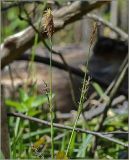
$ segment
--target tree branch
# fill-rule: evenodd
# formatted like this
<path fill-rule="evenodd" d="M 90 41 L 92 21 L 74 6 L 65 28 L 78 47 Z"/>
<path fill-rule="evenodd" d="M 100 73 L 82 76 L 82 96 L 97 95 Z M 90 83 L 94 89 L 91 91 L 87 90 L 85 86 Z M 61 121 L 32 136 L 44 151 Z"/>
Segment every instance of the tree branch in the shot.
<path fill-rule="evenodd" d="M 103 112 L 103 113 L 100 118 L 100 122 L 98 123 L 96 127 L 96 131 L 100 132 L 103 128 L 103 124 L 107 116 L 107 113 L 109 109 L 111 106 L 112 101 L 118 90 L 119 90 L 120 86 L 122 83 L 125 77 L 128 67 L 128 63 L 127 61 L 123 67 L 123 69 L 120 73 L 119 77 L 117 78 L 116 83 L 115 83 L 113 88 L 110 93 L 109 98 L 110 98 L 106 104 L 104 109 Z M 98 139 L 95 137 L 93 148 L 93 152 L 96 150 Z"/>
<path fill-rule="evenodd" d="M 89 120 L 99 115 L 104 112 L 105 109 L 107 104 L 103 104 L 102 102 L 103 98 L 101 96 L 99 100 L 100 105 L 96 108 L 94 108 L 84 113 L 86 121 L 87 120 Z M 119 71 L 115 78 L 114 79 L 110 84 L 106 90 L 104 94 L 107 95 L 109 94 L 111 90 L 113 90 L 115 86 L 121 75 L 122 74 L 126 64 L 128 63 L 128 56 L 126 56 L 124 60 L 119 69 Z M 117 90 L 118 92 L 119 88 L 117 88 Z M 112 101 L 113 99 L 114 98 L 110 99 Z M 114 94 L 116 95 L 117 92 Z M 120 87 L 120 85 L 118 86 Z"/>
<path fill-rule="evenodd" d="M 120 75 L 117 80 L 115 84 L 114 85 L 113 89 L 111 91 L 109 98 L 110 98 L 105 107 L 103 113 L 99 124 L 98 127 L 97 131 L 100 131 L 103 127 L 103 123 L 107 116 L 107 113 L 111 105 L 113 99 L 120 87 L 125 77 L 128 67 L 128 63 L 126 63 L 121 73 L 120 74 Z"/>
<path fill-rule="evenodd" d="M 128 147 L 128 144 L 126 144 L 118 140 L 107 136 L 98 132 L 91 131 L 79 128 L 75 128 L 75 131 L 81 133 L 86 133 L 91 134 L 95 136 L 100 137 L 102 138 L 110 141 L 116 143 L 125 147 Z M 23 114 L 19 113 L 8 113 L 8 116 L 20 117 L 20 118 L 28 120 L 42 124 L 49 126 L 51 125 L 51 123 L 47 121 L 38 119 L 38 118 L 27 116 Z M 54 123 L 53 122 L 53 126 L 57 128 L 70 130 L 74 129 L 72 127 L 63 125 L 62 124 Z"/>
<path fill-rule="evenodd" d="M 127 41 L 128 39 L 128 34 L 124 32 L 124 31 L 117 27 L 112 25 L 113 24 L 109 22 L 98 16 L 94 14 L 87 14 L 87 17 L 94 20 L 99 22 L 108 27 L 118 35 L 124 40 Z"/>
<path fill-rule="evenodd" d="M 34 41 L 35 32 L 32 27 L 29 27 L 24 30 L 20 32 L 5 39 L 4 43 L 1 46 L 1 60 L 2 58 L 1 64 L 1 68 L 3 68 L 14 60 L 18 58 L 22 54 L 29 48 L 33 45 Z M 66 25 L 74 22 L 80 19 L 89 12 L 96 8 L 98 8 L 104 4 L 108 3 L 110 1 L 97 1 L 93 2 L 89 1 L 77 1 L 68 6 L 63 7 L 57 11 L 53 11 L 54 21 L 55 28 L 55 32 L 59 31 L 60 30 L 66 26 Z M 42 37 L 46 38 L 46 34 L 45 31 L 42 35 Z M 38 26 L 38 23 L 36 23 L 35 26 Z M 39 40 L 40 42 L 40 39 Z"/>
<path fill-rule="evenodd" d="M 84 75 L 84 72 L 81 70 L 73 67 L 69 65 L 67 66 L 65 64 L 58 62 L 54 60 L 52 60 L 52 64 L 54 68 L 55 67 L 63 70 L 68 71 L 68 67 L 69 67 L 70 72 L 77 76 L 82 77 L 83 79 Z M 37 55 L 35 55 L 34 61 L 38 63 L 49 65 L 49 58 Z M 94 81 L 100 84 L 101 84 L 102 87 L 108 87 L 106 86 L 110 85 L 105 82 L 103 82 L 103 80 L 96 77 L 92 75 L 90 75 L 91 79 L 91 81 Z M 17 59 L 17 60 L 21 61 L 19 60 L 29 61 L 31 58 L 29 54 L 24 54 L 22 55 L 21 56 L 21 57 Z M 123 89 L 121 89 L 119 93 L 124 95 L 127 96 L 127 91 Z"/>

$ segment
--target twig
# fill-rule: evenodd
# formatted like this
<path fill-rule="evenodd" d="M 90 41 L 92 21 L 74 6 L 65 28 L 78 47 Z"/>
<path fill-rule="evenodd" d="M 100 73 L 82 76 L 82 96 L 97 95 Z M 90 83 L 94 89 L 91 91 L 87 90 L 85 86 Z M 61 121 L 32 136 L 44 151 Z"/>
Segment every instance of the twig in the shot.
<path fill-rule="evenodd" d="M 84 114 L 85 119 L 88 120 L 89 120 L 99 115 L 104 112 L 106 106 L 107 105 L 100 102 L 103 100 L 103 97 L 99 97 L 101 98 L 97 101 L 101 104 L 96 108 L 93 109 L 95 110 L 92 109 L 88 111 L 85 113 Z M 120 75 L 123 70 L 125 66 L 128 62 L 128 56 L 126 56 L 124 60 L 119 69 L 119 71 L 115 78 L 108 87 L 105 92 L 104 95 L 108 95 L 110 92 L 112 88 L 113 90 L 113 88 L 117 81 L 120 76 Z"/>
<path fill-rule="evenodd" d="M 113 89 L 111 91 L 109 98 L 110 98 L 108 102 L 106 103 L 102 116 L 100 117 L 100 121 L 96 127 L 98 129 L 96 129 L 98 132 L 102 130 L 103 129 L 103 125 L 105 118 L 106 120 L 107 114 L 107 113 L 111 105 L 113 99 L 119 89 L 121 84 L 122 84 L 123 80 L 125 77 L 128 67 L 128 63 L 126 63 L 123 70 L 122 71 L 117 79 L 116 83 L 114 85 Z M 97 140 L 95 136 L 94 144 L 92 150 L 94 152 L 96 150 L 98 139 Z"/>
<path fill-rule="evenodd" d="M 110 98 L 106 105 L 102 116 L 99 124 L 98 131 L 100 131 L 102 129 L 104 120 L 106 119 L 107 115 L 107 113 L 111 105 L 113 99 L 119 89 L 121 84 L 122 84 L 123 80 L 125 77 L 128 67 L 128 63 L 127 63 L 124 68 L 117 80 L 116 83 L 115 83 L 113 88 L 111 92 L 109 98 L 110 96 Z"/>
<path fill-rule="evenodd" d="M 111 83 L 107 89 L 105 93 L 106 95 L 109 94 L 109 93 L 117 81 L 117 80 L 120 76 L 121 72 L 123 71 L 124 67 L 126 64 L 127 62 L 128 64 L 128 54 L 123 61 L 123 62 L 120 67 L 119 70 L 119 71 L 115 78 Z"/>
<path fill-rule="evenodd" d="M 87 17 L 101 23 L 106 26 L 110 28 L 110 29 L 116 33 L 118 34 L 116 35 L 119 35 L 122 39 L 127 41 L 128 39 L 128 34 L 124 32 L 124 31 L 117 27 L 112 25 L 113 24 L 109 22 L 98 16 L 94 14 L 87 14 Z"/>
<path fill-rule="evenodd" d="M 91 131 L 79 128 L 75 128 L 75 131 L 79 133 L 84 133 L 91 134 L 95 136 L 100 137 L 102 138 L 110 141 L 116 143 L 125 147 L 128 147 L 128 144 L 126 144 L 118 140 L 104 135 L 98 132 Z M 51 126 L 51 123 L 47 121 L 38 119 L 39 118 L 36 118 L 24 115 L 25 114 L 12 112 L 7 114 L 9 115 L 8 116 L 20 117 L 20 118 L 28 120 L 42 124 L 49 126 Z M 73 130 L 73 127 L 67 126 L 61 124 L 55 123 L 53 123 L 53 126 L 57 128 L 71 130 Z"/>
<path fill-rule="evenodd" d="M 106 134 L 128 134 L 128 131 L 112 131 L 108 132 L 101 132 L 99 133 Z"/>

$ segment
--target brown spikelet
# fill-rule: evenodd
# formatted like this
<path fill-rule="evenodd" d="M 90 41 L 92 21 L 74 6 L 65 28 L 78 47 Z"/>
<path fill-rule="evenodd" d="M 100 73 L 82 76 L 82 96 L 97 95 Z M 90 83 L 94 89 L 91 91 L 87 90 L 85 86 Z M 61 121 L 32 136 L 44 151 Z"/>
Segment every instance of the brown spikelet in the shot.
<path fill-rule="evenodd" d="M 44 15 L 44 22 L 43 26 L 45 31 L 46 31 L 49 38 L 51 38 L 54 32 L 54 28 L 53 17 L 51 9 L 47 9 L 46 13 Z"/>
<path fill-rule="evenodd" d="M 93 28 L 90 40 L 90 48 L 93 43 L 94 42 L 97 29 L 97 23 L 96 21 L 93 25 Z"/>

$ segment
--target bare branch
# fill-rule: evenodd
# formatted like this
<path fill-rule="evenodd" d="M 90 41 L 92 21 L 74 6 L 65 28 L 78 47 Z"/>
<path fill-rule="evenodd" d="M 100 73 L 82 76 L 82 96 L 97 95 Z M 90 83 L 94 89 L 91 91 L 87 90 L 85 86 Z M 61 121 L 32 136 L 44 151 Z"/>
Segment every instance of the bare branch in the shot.
<path fill-rule="evenodd" d="M 107 103 L 104 109 L 104 111 L 101 118 L 100 122 L 98 126 L 98 130 L 96 131 L 100 131 L 103 127 L 103 123 L 107 116 L 107 113 L 111 105 L 113 99 L 120 87 L 125 77 L 128 67 L 128 63 L 126 63 L 122 71 L 123 72 L 121 72 L 119 77 L 114 85 L 113 89 L 112 89 L 109 98 L 110 96 L 110 99 Z"/>
<path fill-rule="evenodd" d="M 110 98 L 107 102 L 103 111 L 103 113 L 100 118 L 100 122 L 97 124 L 96 129 L 97 127 L 96 131 L 100 132 L 103 128 L 103 124 L 107 116 L 107 113 L 111 106 L 112 101 L 114 97 L 119 89 L 125 77 L 128 67 L 128 62 L 124 61 L 126 62 L 124 66 L 123 67 L 122 71 L 121 71 L 119 76 L 116 81 L 116 83 L 115 83 L 113 88 L 110 93 L 109 98 Z M 95 151 L 97 146 L 98 139 L 95 137 L 93 148 L 93 151 Z"/>
<path fill-rule="evenodd" d="M 58 62 L 59 61 L 52 60 L 52 63 L 53 67 L 56 67 L 63 70 L 68 71 L 68 66 L 70 71 L 72 74 L 73 74 L 83 78 L 84 76 L 84 72 L 81 70 L 77 68 L 73 67 L 69 65 L 67 66 L 62 63 Z M 48 57 L 38 56 L 40 55 L 35 55 L 34 61 L 38 63 L 45 64 L 49 65 L 49 59 Z M 91 81 L 94 81 L 100 84 L 101 84 L 102 87 L 107 87 L 109 84 L 105 82 L 100 78 L 98 78 L 92 75 L 90 75 L 91 79 Z M 20 60 L 29 61 L 30 59 L 30 55 L 28 54 L 25 54 L 21 55 L 21 57 L 16 60 Z M 127 90 L 124 90 L 123 88 L 121 89 L 120 89 L 119 93 L 124 95 L 127 96 Z M 91 116 L 92 116 L 92 114 L 88 115 Z"/>
<path fill-rule="evenodd" d="M 117 93 L 119 89 L 124 78 L 125 75 L 126 77 L 126 70 L 125 72 L 124 69 L 125 71 L 125 66 L 128 62 L 128 56 L 126 56 L 124 60 L 119 69 L 119 71 L 117 75 L 116 75 L 114 79 L 110 84 L 108 87 L 105 92 L 105 95 L 108 95 L 109 94 L 111 89 L 112 89 L 111 93 L 112 91 L 115 92 L 111 95 L 113 96 L 110 96 L 110 106 L 111 106 L 112 101 L 114 97 Z M 99 103 L 100 105 L 96 108 L 94 108 L 84 113 L 86 121 L 87 120 L 89 120 L 99 115 L 104 112 L 107 106 L 107 104 L 109 108 L 109 105 L 106 103 L 102 103 L 100 102 L 104 99 L 101 97 L 100 96 Z M 117 88 L 115 88 L 116 85 L 119 80 L 120 76 L 121 78 L 121 75 L 123 72 L 124 71 L 124 75 L 123 75 L 122 79 L 120 79 L 121 80 L 120 83 L 119 83 Z M 115 89 L 118 89 L 114 91 L 113 90 Z M 127 71 L 127 68 L 126 69 Z"/>
<path fill-rule="evenodd" d="M 118 35 L 122 38 L 120 39 L 126 40 L 127 42 L 128 38 L 128 34 L 124 32 L 124 31 L 117 27 L 112 25 L 113 24 L 109 22 L 98 16 L 94 14 L 87 14 L 87 17 L 94 20 L 99 22 L 108 27 Z"/>
<path fill-rule="evenodd" d="M 95 136 L 100 137 L 102 138 L 110 141 L 121 145 L 125 147 L 128 147 L 128 144 L 126 144 L 118 140 L 105 135 L 98 132 L 91 131 L 79 128 L 75 128 L 75 131 L 81 133 L 86 133 L 91 134 Z M 51 125 L 51 123 L 47 121 L 38 119 L 38 118 L 26 116 L 26 115 L 19 113 L 8 113 L 8 116 L 12 116 L 19 117 L 23 119 L 29 120 L 35 122 L 49 126 Z M 57 128 L 70 130 L 74 129 L 72 127 L 63 125 L 62 124 L 54 123 L 53 122 L 53 126 Z"/>
<path fill-rule="evenodd" d="M 19 58 L 22 53 L 33 45 L 34 40 L 35 32 L 32 27 L 28 27 L 28 28 L 20 32 L 5 39 L 4 43 L 1 46 L 1 56 L 2 60 L 1 63 L 1 68 L 2 68 L 12 62 L 13 60 Z M 60 30 L 66 26 L 66 25 L 76 21 L 80 19 L 89 12 L 96 8 L 98 8 L 104 4 L 109 2 L 107 1 L 99 1 L 93 2 L 89 1 L 77 1 L 66 7 L 63 7 L 57 11 L 54 11 L 53 16 L 54 16 L 55 32 L 59 31 Z M 44 32 L 42 36 L 43 37 L 45 38 L 46 37 L 46 33 Z M 35 24 L 36 27 L 39 24 Z"/>

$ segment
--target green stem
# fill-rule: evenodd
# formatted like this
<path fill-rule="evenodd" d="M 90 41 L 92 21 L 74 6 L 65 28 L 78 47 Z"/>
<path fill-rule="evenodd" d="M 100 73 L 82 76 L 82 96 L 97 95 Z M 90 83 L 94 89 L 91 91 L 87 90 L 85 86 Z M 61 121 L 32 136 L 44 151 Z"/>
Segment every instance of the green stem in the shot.
<path fill-rule="evenodd" d="M 69 153 L 70 147 L 71 149 L 71 144 L 75 130 L 77 123 L 83 108 L 83 103 L 85 98 L 85 94 L 87 90 L 86 86 L 87 88 L 86 80 L 87 70 L 85 70 L 85 73 L 83 83 L 81 94 L 81 96 L 78 109 L 77 114 L 77 115 L 73 128 L 70 139 L 66 152 L 66 155 L 70 154 Z"/>
<path fill-rule="evenodd" d="M 89 50 L 86 62 L 86 66 L 85 73 L 83 81 L 83 87 L 82 85 L 81 95 L 79 103 L 78 112 L 77 110 L 77 115 L 73 128 L 70 139 L 66 152 L 66 156 L 67 155 L 69 154 L 69 150 L 71 147 L 71 145 L 73 137 L 77 123 L 81 113 L 83 109 L 83 105 L 86 95 L 89 83 L 89 80 L 91 79 L 86 80 L 88 69 L 88 64 L 89 60 L 88 62 L 90 53 L 90 48 L 89 46 Z"/>
<path fill-rule="evenodd" d="M 50 45 L 51 49 L 50 54 L 50 108 L 51 122 L 51 148 L 52 146 L 51 150 L 51 155 L 53 160 L 54 158 L 54 134 L 53 119 L 53 113 L 52 98 L 52 38 L 50 38 Z"/>

